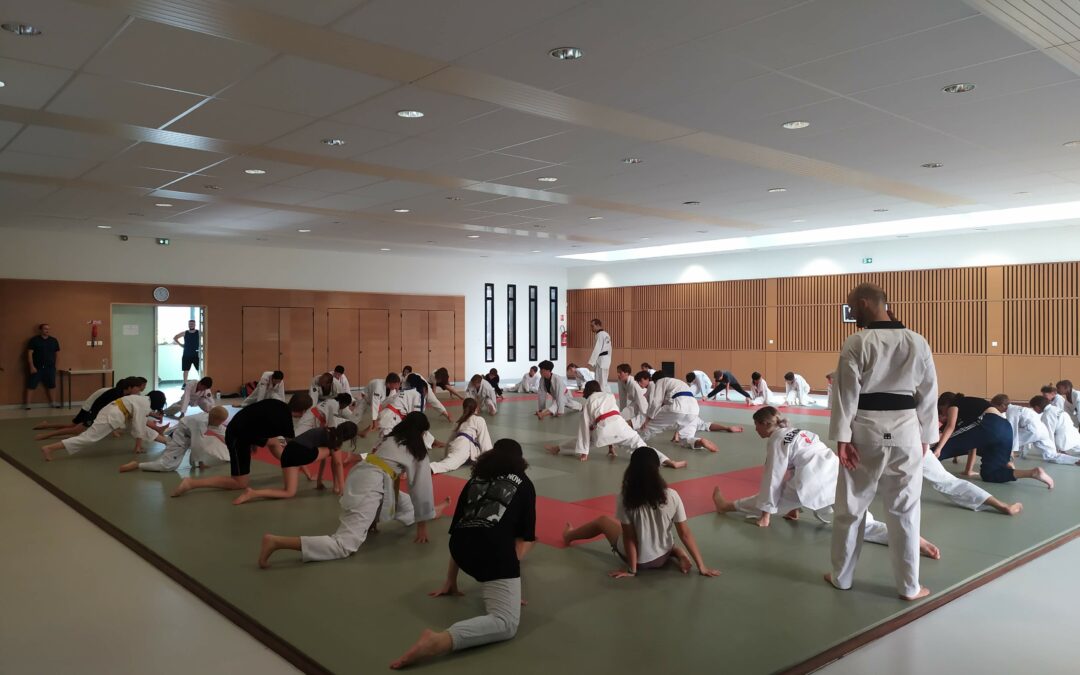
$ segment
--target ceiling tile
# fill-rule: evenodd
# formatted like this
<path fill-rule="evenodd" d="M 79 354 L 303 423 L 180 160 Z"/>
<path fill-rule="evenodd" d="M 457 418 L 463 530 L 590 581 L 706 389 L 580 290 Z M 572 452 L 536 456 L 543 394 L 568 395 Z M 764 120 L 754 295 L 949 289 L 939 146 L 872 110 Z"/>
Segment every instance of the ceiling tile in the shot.
<path fill-rule="evenodd" d="M 139 166 L 187 173 L 194 172 L 226 159 L 228 156 L 217 153 L 150 143 L 140 143 L 123 154 L 117 161 Z"/>
<path fill-rule="evenodd" d="M 86 174 L 85 179 L 116 185 L 149 188 L 156 188 L 180 179 L 186 174 L 182 172 L 168 171 L 140 166 L 117 160 L 102 164 Z"/>
<path fill-rule="evenodd" d="M 321 169 L 308 172 L 301 175 L 280 181 L 281 185 L 291 187 L 317 191 L 323 193 L 339 193 L 344 192 L 382 181 L 382 177 L 355 173 Z"/>
<path fill-rule="evenodd" d="M 187 110 L 200 101 L 201 97 L 159 88 L 116 80 L 84 73 L 76 76 L 53 100 L 47 107 L 48 111 L 155 128 L 159 127 Z"/>
<path fill-rule="evenodd" d="M 482 153 L 483 151 L 469 147 L 435 142 L 427 139 L 409 138 L 397 143 L 352 157 L 356 161 L 411 170 L 424 170 L 437 164 L 462 160 Z"/>
<path fill-rule="evenodd" d="M 292 56 L 282 56 L 222 94 L 226 99 L 247 104 L 318 117 L 328 116 L 355 105 L 375 95 L 395 87 L 396 83 L 360 73 Z"/>
<path fill-rule="evenodd" d="M 488 181 L 515 174 L 539 170 L 552 166 L 552 164 L 529 159 L 496 153 L 486 153 L 466 159 L 439 164 L 429 168 L 432 172 L 451 176 L 476 180 Z"/>
<path fill-rule="evenodd" d="M 239 5 L 247 8 L 266 12 L 294 19 L 315 25 L 322 26 L 349 13 L 358 4 L 358 0 L 323 0 L 300 2 L 293 0 L 230 0 L 230 4 Z"/>
<path fill-rule="evenodd" d="M 256 184 L 266 184 L 275 183 L 307 173 L 313 170 L 309 166 L 278 162 L 250 156 L 235 156 L 203 172 L 206 176 L 215 179 L 209 182 L 227 184 L 241 181 Z M 266 172 L 260 175 L 246 174 L 247 169 L 260 169 Z"/>
<path fill-rule="evenodd" d="M 132 144 L 131 141 L 105 136 L 87 134 L 49 127 L 29 126 L 11 143 L 10 149 L 25 152 L 63 157 L 103 160 L 113 157 Z"/>
<path fill-rule="evenodd" d="M 391 180 L 387 180 L 350 191 L 348 194 L 373 199 L 373 204 L 382 204 L 417 197 L 437 191 L 442 189 L 428 185 Z"/>
<path fill-rule="evenodd" d="M 423 138 L 439 142 L 454 143 L 487 150 L 497 150 L 509 146 L 514 146 L 568 131 L 573 128 L 568 124 L 507 109 L 501 109 L 495 112 L 473 118 L 455 125 L 424 134 Z"/>
<path fill-rule="evenodd" d="M 6 84 L 0 91 L 0 104 L 35 109 L 40 109 L 64 84 L 74 73 L 70 70 L 0 57 L 0 80 Z"/>
<path fill-rule="evenodd" d="M 10 149 L 0 152 L 0 170 L 11 173 L 64 178 L 76 178 L 97 164 L 97 160 L 81 158 L 70 158 L 50 156 L 14 151 Z"/>
<path fill-rule="evenodd" d="M 270 147 L 279 148 L 310 154 L 339 158 L 351 158 L 379 148 L 386 147 L 398 141 L 403 137 L 391 133 L 328 120 L 320 120 L 270 143 Z M 321 142 L 325 139 L 338 139 L 346 141 L 344 146 L 331 146 Z"/>
<path fill-rule="evenodd" d="M 3 147 L 22 130 L 24 125 L 14 122 L 0 121 L 0 148 Z M 26 150 L 22 148 L 13 148 L 10 149 Z M 54 154 L 52 153 L 41 153 L 44 154 Z"/>
<path fill-rule="evenodd" d="M 428 91 L 412 85 L 401 85 L 360 104 L 334 115 L 332 119 L 405 136 L 417 135 L 462 122 L 476 116 L 497 110 L 498 106 L 478 100 Z M 396 113 L 402 110 L 413 110 L 423 112 L 423 118 L 401 118 Z"/>
<path fill-rule="evenodd" d="M 374 197 L 346 194 L 332 194 L 328 196 L 307 202 L 302 205 L 315 208 L 334 209 L 344 211 L 353 211 L 366 209 L 371 207 L 379 201 Z"/>
<path fill-rule="evenodd" d="M 169 130 L 251 144 L 262 144 L 309 124 L 313 121 L 310 117 L 223 100 L 212 100 L 169 126 Z"/>
<path fill-rule="evenodd" d="M 268 49 L 154 22 L 135 19 L 122 33 L 84 67 L 85 71 L 106 76 L 206 95 L 211 95 L 238 79 L 250 74 L 258 66 L 268 61 L 275 54 Z"/>
<path fill-rule="evenodd" d="M 312 201 L 327 196 L 329 193 L 306 189 L 295 188 L 280 184 L 274 184 L 261 187 L 245 194 L 244 198 L 288 205 L 294 205 Z"/>
<path fill-rule="evenodd" d="M 13 20 L 40 27 L 42 31 L 40 35 L 32 37 L 18 37 L 5 32 L 0 37 L 4 55 L 11 58 L 69 69 L 77 69 L 96 51 L 110 39 L 127 19 L 123 12 L 93 8 L 84 3 L 64 0 L 5 0 L 2 7 L 4 21 Z"/>

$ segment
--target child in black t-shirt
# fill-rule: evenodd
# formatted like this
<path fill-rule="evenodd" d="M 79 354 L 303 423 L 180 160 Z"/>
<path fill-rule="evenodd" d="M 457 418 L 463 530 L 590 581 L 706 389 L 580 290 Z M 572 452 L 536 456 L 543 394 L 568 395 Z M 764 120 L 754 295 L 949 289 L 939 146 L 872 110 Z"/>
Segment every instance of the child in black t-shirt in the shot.
<path fill-rule="evenodd" d="M 527 467 L 520 444 L 511 439 L 500 439 L 489 452 L 482 454 L 475 464 L 472 475 L 460 494 L 450 530 L 450 560 L 446 582 L 440 590 L 430 593 L 432 597 L 462 595 L 457 586 L 458 570 L 463 570 L 482 584 L 486 615 L 458 622 L 442 633 L 426 629 L 415 644 L 401 657 L 390 665 L 396 670 L 424 659 L 493 642 L 508 640 L 515 637 L 520 618 L 521 598 L 520 560 L 535 542 L 535 490 L 525 471 Z"/>

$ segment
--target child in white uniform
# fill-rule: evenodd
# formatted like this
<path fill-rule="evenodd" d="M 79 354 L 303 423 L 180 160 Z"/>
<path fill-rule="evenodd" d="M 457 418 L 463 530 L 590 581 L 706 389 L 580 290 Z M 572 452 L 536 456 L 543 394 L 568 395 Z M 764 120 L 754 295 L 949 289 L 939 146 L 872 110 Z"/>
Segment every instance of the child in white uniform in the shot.
<path fill-rule="evenodd" d="M 1070 462 L 1064 461 L 1056 463 L 1070 463 L 1075 464 L 1078 458 L 1073 455 L 1080 455 L 1080 432 L 1071 424 L 1071 420 L 1063 408 L 1056 407 L 1051 404 L 1042 396 L 1035 396 L 1029 402 L 1032 410 L 1040 416 L 1043 423 L 1052 436 L 1057 452 L 1063 454 L 1075 461 Z"/>
<path fill-rule="evenodd" d="M 1080 392 L 1075 391 L 1071 380 L 1061 380 L 1056 383 L 1056 388 L 1064 403 L 1064 410 L 1069 415 L 1074 426 L 1080 427 Z"/>
<path fill-rule="evenodd" d="M 120 473 L 138 470 L 156 472 L 171 472 L 178 468 L 190 448 L 190 468 L 203 468 L 229 462 L 229 454 L 224 438 L 224 424 L 230 415 L 224 406 L 214 406 L 210 411 L 185 417 L 168 433 L 164 452 L 155 460 L 141 463 L 137 461 L 128 462 L 119 468 Z"/>
<path fill-rule="evenodd" d="M 491 383 L 481 375 L 475 374 L 470 380 L 466 392 L 467 397 L 475 399 L 481 412 L 486 409 L 492 415 L 497 414 L 498 408 L 497 395 L 495 390 Z"/>
<path fill-rule="evenodd" d="M 771 392 L 766 381 L 760 372 L 752 372 L 752 378 L 750 390 L 751 398 L 751 402 L 755 404 L 759 403 L 763 405 L 771 405 Z"/>
<path fill-rule="evenodd" d="M 525 373 L 519 383 L 506 387 L 503 391 L 517 393 L 537 393 L 540 383 L 540 375 L 537 366 L 532 366 L 527 373 Z"/>
<path fill-rule="evenodd" d="M 571 362 L 567 368 L 567 378 L 575 381 L 578 390 L 581 391 L 586 383 L 595 379 L 594 373 L 587 368 L 578 366 Z"/>
<path fill-rule="evenodd" d="M 1012 428 L 1013 436 L 1011 455 L 1025 458 L 1032 452 L 1037 453 L 1044 461 L 1062 464 L 1077 464 L 1080 458 L 1060 453 L 1056 449 L 1053 435 L 1045 421 L 1047 417 L 1042 417 L 1032 409 L 1011 404 L 1010 400 L 1006 394 L 998 394 L 990 401 L 991 405 L 1005 416 Z"/>
<path fill-rule="evenodd" d="M 618 364 L 616 371 L 619 391 L 619 403 L 622 415 L 633 429 L 639 429 L 644 424 L 648 407 L 645 391 L 650 377 L 646 371 L 641 371 L 638 377 L 633 376 L 629 363 Z M 644 388 L 640 382 L 644 382 Z"/>
<path fill-rule="evenodd" d="M 567 523 L 562 537 L 567 547 L 575 541 L 604 536 L 617 556 L 626 563 L 626 567 L 608 572 L 611 578 L 634 577 L 641 570 L 661 568 L 674 561 L 685 575 L 696 564 L 700 575 L 708 577 L 717 576 L 721 573 L 706 566 L 687 522 L 687 517 L 680 495 L 666 484 L 660 474 L 660 456 L 653 448 L 642 447 L 633 452 L 623 480 L 623 488 L 617 502 L 616 519 L 605 515 L 577 528 Z M 676 546 L 671 530 L 673 526 L 687 550 Z"/>
<path fill-rule="evenodd" d="M 785 401 L 785 405 L 807 406 L 813 404 L 810 395 L 810 387 L 806 380 L 799 374 L 791 372 L 787 372 L 784 377 L 786 390 Z"/>
<path fill-rule="evenodd" d="M 207 412 L 214 406 L 215 400 L 214 393 L 212 389 L 213 381 L 211 377 L 204 377 L 197 381 L 191 381 L 184 385 L 182 397 L 178 402 L 170 406 L 164 411 L 165 415 L 178 417 L 182 419 L 190 406 L 198 407 L 203 413 Z"/>
<path fill-rule="evenodd" d="M 718 452 L 718 447 L 710 440 L 696 437 L 699 431 L 719 431 L 738 433 L 742 431 L 741 427 L 706 422 L 699 417 L 699 405 L 689 388 L 684 382 L 666 376 L 663 372 L 657 371 L 652 376 L 646 393 L 648 404 L 648 409 L 645 422 L 639 432 L 643 440 L 647 441 L 655 434 L 668 429 L 675 429 L 674 441 L 690 449 L 705 449 L 711 452 Z"/>
<path fill-rule="evenodd" d="M 554 364 L 550 361 L 544 361 L 538 364 L 541 380 L 537 395 L 537 417 L 541 420 L 549 416 L 561 416 L 566 410 L 577 411 L 582 410 L 582 405 L 571 396 L 565 380 L 561 375 L 553 373 Z"/>
<path fill-rule="evenodd" d="M 705 371 L 695 370 L 686 374 L 686 382 L 690 389 L 696 399 L 706 399 L 712 387 L 712 383 Z"/>
<path fill-rule="evenodd" d="M 369 429 L 374 429 L 377 425 L 380 410 L 385 400 L 396 393 L 401 387 L 401 379 L 396 373 L 390 372 L 385 378 L 372 380 L 358 392 L 358 401 L 354 403 L 353 412 L 356 417 L 355 421 L 359 424 L 366 411 L 370 411 L 370 417 L 371 421 Z M 362 399 L 365 411 L 359 411 L 360 399 Z"/>
<path fill-rule="evenodd" d="M 286 398 L 283 372 L 279 370 L 273 371 L 266 371 L 262 373 L 255 388 L 250 395 L 241 402 L 240 407 L 246 406 L 259 401 L 269 398 L 286 401 Z"/>
<path fill-rule="evenodd" d="M 457 469 L 467 462 L 475 462 L 481 454 L 490 450 L 493 446 L 486 422 L 478 413 L 479 405 L 475 398 L 466 398 L 462 404 L 462 412 L 447 443 L 446 454 L 443 460 L 431 463 L 431 469 L 434 474 L 445 473 Z"/>
<path fill-rule="evenodd" d="M 159 391 L 151 391 L 146 397 L 138 394 L 121 397 L 101 410 L 94 422 L 87 430 L 76 436 L 42 447 L 42 452 L 46 461 L 52 461 L 51 453 L 62 448 L 72 455 L 104 439 L 113 432 L 126 428 L 135 440 L 134 453 L 143 453 L 143 441 L 165 443 L 167 439 L 160 434 L 166 429 L 153 421 L 155 412 L 159 416 L 165 405 L 165 395 Z"/>
<path fill-rule="evenodd" d="M 336 395 L 342 393 L 351 393 L 351 386 L 348 379 L 345 374 L 345 368 L 341 365 L 337 365 L 332 373 L 333 378 L 332 389 L 332 395 Z"/>

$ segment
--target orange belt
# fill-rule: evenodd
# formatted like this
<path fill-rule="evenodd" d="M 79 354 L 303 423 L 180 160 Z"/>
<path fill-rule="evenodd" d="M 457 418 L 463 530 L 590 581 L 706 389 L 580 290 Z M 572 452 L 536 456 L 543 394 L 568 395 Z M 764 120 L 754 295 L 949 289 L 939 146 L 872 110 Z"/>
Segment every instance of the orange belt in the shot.
<path fill-rule="evenodd" d="M 312 414 L 319 422 L 321 427 L 327 427 L 327 420 L 325 414 L 321 410 L 316 407 L 309 409 Z"/>
<path fill-rule="evenodd" d="M 399 410 L 393 406 L 389 404 L 384 406 L 384 410 L 389 410 L 398 416 L 402 420 L 404 420 L 405 415 Z"/>
<path fill-rule="evenodd" d="M 591 430 L 595 429 L 598 424 L 602 421 L 608 418 L 620 415 L 619 411 L 608 411 L 608 412 L 601 414 L 591 426 L 590 429 Z"/>

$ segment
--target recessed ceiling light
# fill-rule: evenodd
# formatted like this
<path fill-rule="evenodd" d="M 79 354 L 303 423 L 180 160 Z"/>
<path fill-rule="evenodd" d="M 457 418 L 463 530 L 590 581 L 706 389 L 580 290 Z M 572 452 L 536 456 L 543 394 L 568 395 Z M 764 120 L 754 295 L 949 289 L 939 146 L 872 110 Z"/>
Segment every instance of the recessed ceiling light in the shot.
<path fill-rule="evenodd" d="M 263 175 L 267 173 L 267 171 L 262 169 L 253 168 L 243 170 L 245 173 L 251 175 Z"/>
<path fill-rule="evenodd" d="M 41 34 L 41 30 L 31 25 L 15 23 L 4 23 L 0 25 L 3 30 L 13 33 L 20 36 L 36 36 Z"/>
<path fill-rule="evenodd" d="M 948 85 L 942 88 L 943 93 L 964 93 L 972 91 L 975 87 L 975 85 L 971 83 L 957 83 Z"/>
<path fill-rule="evenodd" d="M 2 88 L 6 86 L 5 82 L 4 81 L 0 81 L 0 88 Z"/>
<path fill-rule="evenodd" d="M 898 235 L 897 238 L 909 238 L 910 235 Z"/>
<path fill-rule="evenodd" d="M 588 220 L 594 221 L 601 220 L 604 218 L 601 216 L 591 216 L 593 217 L 589 217 Z"/>
<path fill-rule="evenodd" d="M 531 250 L 530 253 L 539 253 L 542 251 L 538 250 Z"/>
<path fill-rule="evenodd" d="M 639 241 L 648 241 L 649 239 L 649 237 L 643 237 L 639 238 Z"/>
<path fill-rule="evenodd" d="M 685 201 L 684 200 L 683 205 L 699 205 L 702 203 L 699 201 Z"/>
<path fill-rule="evenodd" d="M 780 193 L 785 192 L 788 190 L 786 188 L 780 187 L 774 187 L 768 189 L 768 193 Z"/>
<path fill-rule="evenodd" d="M 174 204 L 168 203 L 155 203 L 156 208 L 157 207 L 166 208 L 172 208 Z"/>
<path fill-rule="evenodd" d="M 802 223 L 807 221 L 804 219 L 795 219 L 790 222 L 795 223 Z"/>
<path fill-rule="evenodd" d="M 300 233 L 308 233 L 312 231 L 309 229 L 298 229 L 297 231 Z"/>
<path fill-rule="evenodd" d="M 97 225 L 96 227 L 99 229 L 111 229 L 111 226 L 109 225 Z"/>
<path fill-rule="evenodd" d="M 396 213 L 409 213 L 411 209 L 403 208 L 399 208 L 392 210 Z"/>
<path fill-rule="evenodd" d="M 572 249 L 576 249 L 580 248 L 580 245 L 571 245 L 570 248 Z"/>
<path fill-rule="evenodd" d="M 1067 142 L 1063 143 L 1063 147 L 1069 148 L 1073 148 L 1080 147 L 1080 140 L 1072 140 Z"/>
<path fill-rule="evenodd" d="M 535 229 L 543 229 L 547 227 L 545 224 L 540 223 L 536 223 L 531 226 Z"/>
<path fill-rule="evenodd" d="M 412 119 L 416 119 L 424 117 L 426 115 L 422 111 L 414 110 L 400 110 L 396 113 L 400 118 Z"/>
<path fill-rule="evenodd" d="M 433 240 L 427 240 L 426 243 L 431 244 L 437 243 Z"/>
<path fill-rule="evenodd" d="M 879 209 L 874 209 L 874 212 L 879 213 L 887 212 L 890 210 L 886 208 L 877 208 Z"/>
<path fill-rule="evenodd" d="M 215 190 L 215 191 L 224 189 L 221 186 L 212 184 L 206 184 L 205 183 L 204 188 L 210 190 Z"/>
<path fill-rule="evenodd" d="M 480 238 L 480 235 L 474 234 L 470 235 L 467 235 L 467 238 L 474 239 Z"/>
<path fill-rule="evenodd" d="M 625 164 L 640 164 L 643 160 L 639 158 L 635 157 L 630 157 L 620 160 Z"/>
<path fill-rule="evenodd" d="M 1015 195 L 1021 196 L 1030 194 L 1030 192 L 1026 191 L 1020 191 L 1012 193 Z"/>
<path fill-rule="evenodd" d="M 320 141 L 324 144 L 333 147 L 339 147 L 345 145 L 346 141 L 342 139 L 334 138 L 325 138 Z"/>
<path fill-rule="evenodd" d="M 381 248 L 378 250 L 385 252 L 391 251 L 391 249 L 389 248 Z"/>
<path fill-rule="evenodd" d="M 810 126 L 810 122 L 801 120 L 797 120 L 795 121 L 790 121 L 782 124 L 782 127 L 789 130 L 797 130 L 806 128 Z"/>
<path fill-rule="evenodd" d="M 557 181 L 558 179 L 557 177 L 545 176 L 541 177 L 540 176 L 537 180 L 540 182 L 545 182 L 552 183 Z"/>
<path fill-rule="evenodd" d="M 550 56 L 558 60 L 575 60 L 583 57 L 583 53 L 581 49 L 574 47 L 559 47 L 549 51 Z"/>
<path fill-rule="evenodd" d="M 983 227 L 978 227 L 973 229 L 976 231 L 988 231 L 989 228 Z"/>
<path fill-rule="evenodd" d="M 920 164 L 922 168 L 932 169 L 941 168 L 944 166 L 943 163 L 937 162 L 933 162 L 929 163 Z"/>

